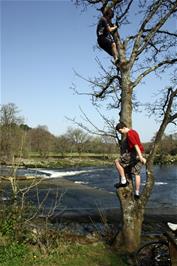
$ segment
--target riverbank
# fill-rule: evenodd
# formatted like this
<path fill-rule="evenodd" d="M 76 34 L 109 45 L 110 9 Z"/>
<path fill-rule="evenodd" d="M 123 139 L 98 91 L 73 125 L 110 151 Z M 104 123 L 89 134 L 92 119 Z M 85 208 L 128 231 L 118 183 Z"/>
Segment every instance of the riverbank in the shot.
<path fill-rule="evenodd" d="M 30 158 L 16 158 L 14 162 L 9 161 L 5 161 L 5 160 L 0 162 L 1 165 L 7 165 L 23 167 L 30 168 L 58 168 L 79 167 L 100 166 L 109 166 L 114 165 L 114 160 L 120 155 L 114 154 L 91 154 L 88 153 L 84 154 L 80 154 L 82 155 L 74 154 L 69 154 L 64 156 L 57 155 L 49 156 L 45 158 L 43 158 L 38 155 L 29 157 Z M 161 155 L 157 154 L 154 160 L 154 164 L 167 165 L 177 164 L 177 155 L 172 156 L 170 155 Z M 146 157 L 148 156 L 147 154 Z"/>
<path fill-rule="evenodd" d="M 93 222 L 96 223 L 102 223 L 104 218 L 108 223 L 113 224 L 121 225 L 121 221 L 120 204 L 115 192 L 110 192 L 103 189 L 98 189 L 85 184 L 76 183 L 72 181 L 68 180 L 64 178 L 51 178 L 49 179 L 46 178 L 42 179 L 37 179 L 37 185 L 31 188 L 28 193 L 28 197 L 34 205 L 38 196 L 39 198 L 39 192 L 41 191 L 44 198 L 46 197 L 46 202 L 44 202 L 45 206 L 46 212 L 51 212 L 52 205 L 51 204 L 53 201 L 55 204 L 55 208 L 52 213 L 54 214 L 50 218 L 50 222 L 54 224 L 57 223 L 67 223 L 78 222 L 84 224 Z M 177 207 L 167 207 L 161 208 L 147 206 L 145 210 L 145 217 L 144 222 L 147 223 L 151 222 L 155 224 L 161 222 L 165 223 L 169 221 L 177 223 Z M 35 183 L 31 180 L 18 180 L 18 186 L 23 187 L 27 187 Z M 2 190 L 7 187 L 8 181 L 5 179 L 1 179 L 1 186 Z M 38 188 L 36 191 L 36 186 Z"/>
<path fill-rule="evenodd" d="M 12 265 L 48 265 L 73 266 L 80 265 L 85 266 L 92 265 L 94 266 L 101 265 L 129 265 L 126 258 L 120 257 L 107 245 L 117 233 L 121 226 L 121 216 L 118 199 L 115 192 L 110 192 L 105 190 L 92 187 L 88 185 L 84 185 L 62 178 L 43 178 L 39 184 L 37 190 L 34 186 L 28 193 L 28 198 L 33 205 L 38 198 L 38 205 L 46 198 L 48 201 L 44 202 L 45 208 L 45 212 L 40 213 L 38 223 L 33 224 L 35 230 L 37 230 L 39 225 L 40 231 L 37 235 L 40 236 L 39 242 L 22 246 L 16 243 L 12 247 L 9 243 L 4 249 L 14 256 L 10 257 L 5 251 L 0 254 L 4 260 L 9 262 L 9 264 L 1 264 L 0 265 L 9 265 L 12 260 L 14 264 Z M 152 235 L 161 234 L 167 222 L 177 223 L 177 218 L 176 216 L 177 210 L 173 208 L 147 208 L 145 214 L 142 233 L 142 243 L 150 239 Z M 59 231 L 60 237 L 62 233 L 64 238 L 57 238 L 57 244 L 53 242 L 53 245 L 44 239 L 53 239 L 53 236 L 47 234 L 52 230 Z M 34 181 L 26 180 L 18 180 L 20 187 L 27 187 Z M 7 181 L 1 179 L 1 187 L 3 191 L 7 185 Z M 8 198 L 3 197 L 4 203 L 8 205 Z M 41 227 L 45 227 L 44 234 L 41 234 Z M 46 229 L 46 217 L 48 217 L 47 232 Z M 30 264 L 24 264 L 27 257 Z M 14 257 L 19 262 L 16 264 L 14 261 Z M 95 262 L 95 256 L 99 258 Z M 46 249 L 46 242 L 49 246 Z M 9 226 L 4 228 L 8 230 Z M 113 205 L 117 207 L 112 208 Z M 24 254 L 20 256 L 17 254 Z"/>
<path fill-rule="evenodd" d="M 14 218 L 10 219 L 9 214 L 13 214 L 14 208 L 10 208 L 11 204 L 9 194 L 8 181 L 5 179 L 1 179 L 1 200 L 2 206 L 0 209 L 5 211 L 5 223 L 0 222 L 1 229 L 0 238 L 0 265 L 4 266 L 35 265 L 84 266 L 112 266 L 123 265 L 121 266 L 136 265 L 128 263 L 129 259 L 125 256 L 121 257 L 111 247 L 111 243 L 122 226 L 121 214 L 120 212 L 119 203 L 114 186 L 116 175 L 115 167 L 90 167 L 54 169 L 19 169 L 18 173 L 22 176 L 17 180 L 17 188 L 24 192 L 23 188 L 32 186 L 29 191 L 25 194 L 26 204 L 30 203 L 30 211 L 24 214 L 25 219 L 30 222 L 24 223 L 25 222 L 14 224 Z M 176 216 L 177 210 L 175 202 L 174 183 L 176 170 L 176 166 L 164 167 L 157 166 L 154 170 L 157 177 L 152 195 L 147 206 L 143 223 L 141 245 L 150 240 L 158 239 L 160 234 L 165 230 L 167 222 L 177 223 Z M 21 235 L 18 242 L 11 239 L 7 241 L 7 237 L 16 235 L 19 231 Z M 24 179 L 23 175 L 30 174 L 30 170 L 33 172 L 33 179 Z M 142 187 L 144 184 L 145 170 L 146 169 L 142 169 Z M 37 179 L 34 174 L 38 172 L 41 174 L 46 173 Z M 31 218 L 36 210 L 37 216 L 32 221 Z M 34 184 L 39 181 L 36 188 Z M 7 194 L 3 193 L 7 190 Z M 19 196 L 19 203 L 21 203 Z"/>
<path fill-rule="evenodd" d="M 14 164 L 13 165 L 14 166 L 24 167 L 29 168 L 57 168 L 80 167 L 99 166 L 106 166 L 113 165 L 114 163 L 115 157 L 110 157 L 106 156 L 102 157 L 92 157 L 94 156 L 86 157 L 74 157 L 70 156 L 72 157 L 60 158 L 54 158 L 50 157 L 46 159 L 42 158 L 21 159 L 16 159 Z M 12 163 L 7 161 L 8 162 L 3 161 L 2 163 L 1 161 L 1 165 L 12 165 Z"/>

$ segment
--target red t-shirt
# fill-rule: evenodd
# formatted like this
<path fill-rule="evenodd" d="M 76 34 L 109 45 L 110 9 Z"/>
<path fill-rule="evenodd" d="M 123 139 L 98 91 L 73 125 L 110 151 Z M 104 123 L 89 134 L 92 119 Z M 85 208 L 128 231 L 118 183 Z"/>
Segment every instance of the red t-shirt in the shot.
<path fill-rule="evenodd" d="M 135 145 L 138 145 L 140 149 L 141 152 L 144 152 L 144 148 L 140 141 L 140 139 L 139 135 L 135 130 L 131 129 L 130 129 L 127 134 L 128 148 L 130 152 L 133 151 Z"/>

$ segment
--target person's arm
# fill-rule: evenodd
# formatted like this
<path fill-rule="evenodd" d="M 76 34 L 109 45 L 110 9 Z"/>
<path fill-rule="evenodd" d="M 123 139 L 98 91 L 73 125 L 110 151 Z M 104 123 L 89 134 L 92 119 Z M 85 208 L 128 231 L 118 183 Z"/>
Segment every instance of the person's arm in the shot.
<path fill-rule="evenodd" d="M 117 26 L 112 24 L 111 22 L 110 24 L 106 18 L 103 18 L 106 28 L 109 33 L 112 33 L 117 30 Z"/>
<path fill-rule="evenodd" d="M 117 26 L 116 25 L 112 26 L 109 26 L 108 24 L 107 29 L 110 33 L 112 33 L 117 30 Z"/>
<path fill-rule="evenodd" d="M 134 146 L 137 153 L 140 161 L 144 164 L 146 164 L 146 160 L 142 155 L 141 151 L 138 145 L 137 144 Z"/>

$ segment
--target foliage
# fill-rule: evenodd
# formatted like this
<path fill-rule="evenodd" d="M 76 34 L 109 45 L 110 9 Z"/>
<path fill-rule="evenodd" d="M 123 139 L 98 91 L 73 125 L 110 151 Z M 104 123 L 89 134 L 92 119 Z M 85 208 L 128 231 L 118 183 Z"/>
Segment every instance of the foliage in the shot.
<path fill-rule="evenodd" d="M 0 266 L 26 266 L 35 265 L 42 266 L 47 265 L 51 266 L 55 265 L 62 266 L 90 266 L 88 265 L 97 266 L 101 266 L 105 265 L 110 266 L 124 266 L 128 265 L 125 258 L 119 257 L 116 253 L 112 251 L 102 243 L 88 244 L 87 245 L 65 241 L 61 241 L 61 242 L 58 246 L 54 248 L 52 247 L 49 254 L 46 255 L 41 252 L 38 246 L 26 245 L 16 242 L 14 242 L 5 246 L 0 246 Z"/>
<path fill-rule="evenodd" d="M 18 154 L 19 148 L 21 146 L 23 130 L 19 127 L 23 120 L 18 114 L 19 113 L 18 109 L 16 105 L 12 103 L 10 103 L 6 105 L 2 105 L 0 109 L 0 145 L 1 149 L 0 154 L 1 156 L 6 158 L 7 159 L 12 159 L 12 157 L 16 154 Z"/>
<path fill-rule="evenodd" d="M 12 241 L 19 241 L 26 240 L 28 237 L 25 221 L 36 211 L 30 206 L 21 208 L 20 204 L 17 205 L 17 203 L 12 201 L 7 204 L 9 205 L 4 205 L 1 211 L 0 228 L 0 230 L 2 234 L 2 236 L 6 236 Z"/>
<path fill-rule="evenodd" d="M 48 130 L 45 126 L 38 126 L 37 128 L 31 129 L 28 133 L 28 137 L 30 145 L 30 149 L 33 151 L 35 151 L 39 152 L 42 157 L 46 157 L 51 150 L 52 150 L 52 146 L 54 141 L 54 137 Z"/>
<path fill-rule="evenodd" d="M 13 156 L 18 157 L 26 158 L 31 157 L 32 154 L 38 154 L 42 158 L 52 158 L 52 152 L 56 158 L 56 154 L 60 154 L 59 158 L 63 157 L 64 158 L 68 157 L 69 152 L 73 158 L 75 153 L 78 153 L 80 157 L 86 152 L 90 158 L 89 153 L 100 154 L 106 155 L 109 154 L 114 154 L 118 153 L 117 143 L 116 145 L 115 139 L 107 136 L 94 136 L 87 133 L 83 130 L 79 128 L 68 128 L 64 135 L 59 136 L 55 136 L 48 130 L 46 126 L 39 126 L 36 128 L 31 128 L 25 124 L 21 124 L 22 118 L 18 114 L 18 108 L 14 104 L 10 103 L 8 105 L 3 105 L 1 109 L 0 138 L 1 151 L 0 152 L 2 160 L 7 161 L 12 161 Z M 158 153 L 164 156 L 168 154 L 175 155 L 176 153 L 176 144 L 177 142 L 175 134 L 169 136 L 165 135 L 162 139 L 158 149 Z M 145 149 L 146 153 L 150 153 L 151 147 L 153 140 L 149 143 L 145 143 Z"/>
<path fill-rule="evenodd" d="M 171 155 L 175 155 L 177 152 L 177 139 L 173 138 L 173 135 L 165 136 L 167 135 L 165 135 L 160 142 L 159 149 L 158 147 L 158 152 L 161 154 L 166 155 L 170 154 Z"/>
<path fill-rule="evenodd" d="M 21 262 L 25 260 L 26 256 L 27 253 L 28 255 L 28 251 L 27 246 L 24 245 L 24 244 L 13 242 L 12 243 L 5 246 L 0 246 L 0 265 L 7 266 L 14 265 L 12 266 L 22 265 Z M 25 265 L 24 263 L 23 265 Z"/>

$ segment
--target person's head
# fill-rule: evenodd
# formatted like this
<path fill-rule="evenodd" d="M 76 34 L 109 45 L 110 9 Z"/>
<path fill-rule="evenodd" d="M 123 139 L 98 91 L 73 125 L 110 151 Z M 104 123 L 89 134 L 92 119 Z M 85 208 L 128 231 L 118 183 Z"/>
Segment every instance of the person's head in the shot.
<path fill-rule="evenodd" d="M 119 122 L 116 126 L 116 130 L 120 133 L 122 134 L 126 134 L 129 129 L 128 129 L 127 125 L 123 122 Z"/>
<path fill-rule="evenodd" d="M 105 8 L 103 12 L 103 15 L 108 18 L 111 19 L 114 17 L 114 11 L 109 7 L 107 8 Z"/>

